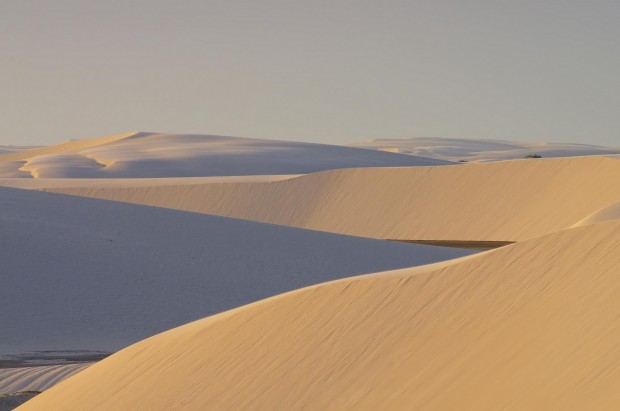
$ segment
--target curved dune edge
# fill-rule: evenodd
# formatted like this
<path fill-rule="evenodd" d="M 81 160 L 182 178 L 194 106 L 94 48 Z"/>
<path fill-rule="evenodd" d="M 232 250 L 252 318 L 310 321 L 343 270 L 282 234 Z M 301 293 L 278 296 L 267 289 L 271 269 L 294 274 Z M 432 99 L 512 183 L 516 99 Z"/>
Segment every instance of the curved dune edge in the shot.
<path fill-rule="evenodd" d="M 619 333 L 618 278 L 620 243 L 620 223 L 615 222 L 572 229 L 505 247 L 428 270 L 420 268 L 345 279 L 296 291 L 185 325 L 135 344 L 58 385 L 25 404 L 19 410 L 176 409 L 382 409 L 485 410 L 510 409 L 607 410 L 620 408 L 620 392 L 616 389 L 620 374 L 615 353 Z"/>
<path fill-rule="evenodd" d="M 617 202 L 601 209 L 588 216 L 574 225 L 576 227 L 613 221 L 620 220 L 620 202 Z"/>
<path fill-rule="evenodd" d="M 620 160 L 606 157 L 577 157 L 556 159 L 523 160 L 455 166 L 341 169 L 306 175 L 281 181 L 160 186 L 156 187 L 64 187 L 54 186 L 47 191 L 205 213 L 289 226 L 374 238 L 402 240 L 496 241 L 517 241 L 537 237 L 568 228 L 585 217 L 620 199 L 620 186 L 609 176 L 620 175 Z"/>

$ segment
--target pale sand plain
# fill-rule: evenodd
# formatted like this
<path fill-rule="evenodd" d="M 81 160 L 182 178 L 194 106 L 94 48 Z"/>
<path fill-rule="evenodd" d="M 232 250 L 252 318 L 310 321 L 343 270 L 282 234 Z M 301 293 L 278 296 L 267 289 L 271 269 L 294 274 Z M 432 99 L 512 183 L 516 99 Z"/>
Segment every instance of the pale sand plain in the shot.
<path fill-rule="evenodd" d="M 620 406 L 618 348 L 620 301 L 619 269 L 620 221 L 566 230 L 426 270 L 417 268 L 341 280 L 295 291 L 183 326 L 135 344 L 50 389 L 19 408 L 25 410 L 143 409 L 156 410 L 183 409 L 373 409 L 496 410 L 500 409 L 611 410 Z"/>

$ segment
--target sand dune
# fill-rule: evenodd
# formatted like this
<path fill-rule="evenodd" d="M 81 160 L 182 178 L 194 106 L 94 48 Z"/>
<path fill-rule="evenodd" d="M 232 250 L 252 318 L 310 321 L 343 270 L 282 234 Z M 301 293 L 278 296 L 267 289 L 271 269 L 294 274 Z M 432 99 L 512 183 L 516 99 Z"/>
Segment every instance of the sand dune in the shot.
<path fill-rule="evenodd" d="M 116 135 L 84 140 L 69 140 L 63 143 L 47 147 L 40 147 L 28 150 L 20 150 L 14 153 L 6 154 L 0 156 L 0 162 L 7 161 L 23 161 L 40 156 L 59 155 L 66 155 L 79 152 L 83 150 L 108 144 L 125 139 L 140 133 L 137 132 L 131 132 Z"/>
<path fill-rule="evenodd" d="M 604 157 L 578 157 L 557 159 L 524 160 L 439 167 L 384 168 L 335 170 L 271 182 L 221 183 L 212 184 L 143 186 L 114 188 L 112 183 L 105 187 L 74 187 L 60 188 L 56 184 L 50 191 L 220 215 L 296 227 L 375 238 L 413 240 L 516 241 L 535 237 L 567 228 L 620 199 L 620 186 L 612 176 L 620 175 L 620 159 Z"/>
<path fill-rule="evenodd" d="M 0 369 L 0 394 L 13 393 L 27 391 L 43 391 L 48 389 L 65 379 L 87 368 L 92 363 L 80 364 L 58 365 L 35 367 Z"/>
<path fill-rule="evenodd" d="M 376 139 L 361 143 L 352 144 L 351 147 L 360 147 L 396 153 L 409 154 L 444 160 L 457 161 L 461 160 L 475 162 L 520 159 L 528 155 L 538 154 L 544 157 L 561 157 L 620 154 L 620 147 L 613 148 L 601 146 L 583 144 L 542 142 L 532 143 L 513 141 L 481 139 L 420 138 L 412 138 L 410 139 Z"/>
<path fill-rule="evenodd" d="M 0 177 L 28 176 L 38 178 L 121 178 L 221 176 L 287 174 L 301 174 L 337 168 L 436 165 L 450 164 L 446 161 L 331 145 L 200 135 L 137 132 L 96 139 L 72 141 L 54 146 L 9 154 L 0 155 Z"/>
<path fill-rule="evenodd" d="M 183 326 L 135 344 L 58 385 L 25 404 L 20 410 L 177 409 L 396 409 L 469 410 L 528 409 L 563 410 L 611 410 L 620 408 L 619 373 L 617 352 L 620 291 L 618 279 L 620 244 L 620 223 L 615 222 L 572 229 L 505 247 L 438 268 L 408 269 L 341 280 L 299 290 Z"/>
<path fill-rule="evenodd" d="M 0 316 L 0 354 L 47 350 L 92 350 L 113 351 L 160 331 L 212 314 L 289 290 L 338 278 L 380 270 L 418 265 L 471 254 L 471 251 L 395 243 L 308 231 L 212 216 L 24 190 L 1 188 L 0 193 L 0 237 L 2 285 L 0 292 L 0 312 L 13 314 Z"/>

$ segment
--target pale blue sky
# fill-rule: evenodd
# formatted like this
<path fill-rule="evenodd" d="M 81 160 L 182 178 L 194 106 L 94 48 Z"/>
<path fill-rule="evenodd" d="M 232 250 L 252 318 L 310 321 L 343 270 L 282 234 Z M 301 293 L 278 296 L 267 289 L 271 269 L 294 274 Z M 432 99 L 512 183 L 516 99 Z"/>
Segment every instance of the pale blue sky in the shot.
<path fill-rule="evenodd" d="M 135 130 L 215 134 L 323 142 L 339 144 L 377 138 L 400 138 L 430 136 L 561 141 L 620 146 L 620 4 L 618 0 L 508 1 L 491 0 L 327 1 L 175 1 L 1 0 L 0 5 L 0 144 L 50 144 L 71 138 L 86 138 Z"/>

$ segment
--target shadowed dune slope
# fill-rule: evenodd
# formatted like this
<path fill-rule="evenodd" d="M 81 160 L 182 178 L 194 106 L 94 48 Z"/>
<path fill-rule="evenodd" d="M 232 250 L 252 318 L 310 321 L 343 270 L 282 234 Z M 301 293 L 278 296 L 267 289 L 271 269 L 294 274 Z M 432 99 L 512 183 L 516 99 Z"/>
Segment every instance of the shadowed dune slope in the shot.
<path fill-rule="evenodd" d="M 340 280 L 288 293 L 174 329 L 129 347 L 57 385 L 23 406 L 20 410 L 197 409 L 399 409 L 468 410 L 533 409 L 558 410 L 610 410 L 620 408 L 618 348 L 620 333 L 620 284 L 617 279 L 620 268 L 620 223 L 615 222 L 577 228 L 522 242 L 434 269 L 416 268 Z"/>
<path fill-rule="evenodd" d="M 200 214 L 25 190 L 0 188 L 0 314 L 0 354 L 6 354 L 51 350 L 116 350 L 154 334 L 187 322 L 294 289 L 335 279 L 377 271 L 426 264 L 471 254 L 471 251 L 396 243 L 317 232 Z"/>
<path fill-rule="evenodd" d="M 413 240 L 512 241 L 528 239 L 570 227 L 587 216 L 620 200 L 620 186 L 614 177 L 620 175 L 620 159 L 604 157 L 577 157 L 557 159 L 526 160 L 439 167 L 352 169 L 335 170 L 288 179 L 283 181 L 159 186 L 155 187 L 93 187 L 89 188 L 53 187 L 50 191 L 200 212 L 297 227 L 375 238 Z"/>

